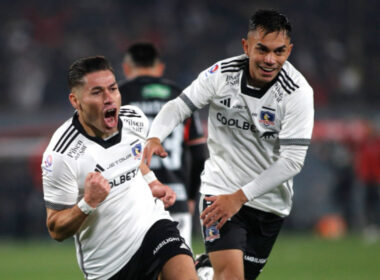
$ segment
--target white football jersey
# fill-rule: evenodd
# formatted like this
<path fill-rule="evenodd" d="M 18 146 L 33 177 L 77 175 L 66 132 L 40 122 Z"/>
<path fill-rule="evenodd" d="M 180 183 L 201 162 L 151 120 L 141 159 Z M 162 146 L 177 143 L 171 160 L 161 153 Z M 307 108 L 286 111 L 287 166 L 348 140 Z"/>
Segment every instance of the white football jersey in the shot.
<path fill-rule="evenodd" d="M 72 207 L 84 196 L 84 182 L 88 173 L 98 171 L 110 182 L 111 190 L 107 197 L 85 221 L 75 236 L 74 235 L 78 262 L 87 279 L 108 279 L 125 265 L 139 248 L 148 229 L 159 219 L 171 219 L 168 212 L 164 210 L 162 201 L 154 198 L 139 169 L 146 136 L 149 124 L 147 119 L 139 108 L 131 106 L 123 106 L 120 111 L 119 126 L 119 133 L 106 140 L 102 140 L 88 135 L 79 123 L 77 114 L 63 124 L 54 134 L 43 156 L 42 164 L 44 199 L 47 207 L 56 210 L 60 210 Z"/>
<path fill-rule="evenodd" d="M 202 175 L 201 193 L 215 195 L 233 193 L 248 183 L 256 179 L 256 177 L 280 158 L 281 146 L 309 146 L 312 133 L 314 113 L 313 104 L 313 90 L 299 71 L 294 68 L 289 62 L 285 62 L 278 76 L 264 88 L 258 89 L 247 85 L 248 59 L 245 54 L 220 61 L 210 68 L 203 71 L 193 83 L 184 90 L 181 98 L 192 111 L 203 107 L 209 103 L 208 132 L 208 145 L 210 157 L 205 164 L 205 169 Z M 291 208 L 293 191 L 291 178 L 266 193 L 246 203 L 245 205 L 282 216 L 288 215 Z"/>

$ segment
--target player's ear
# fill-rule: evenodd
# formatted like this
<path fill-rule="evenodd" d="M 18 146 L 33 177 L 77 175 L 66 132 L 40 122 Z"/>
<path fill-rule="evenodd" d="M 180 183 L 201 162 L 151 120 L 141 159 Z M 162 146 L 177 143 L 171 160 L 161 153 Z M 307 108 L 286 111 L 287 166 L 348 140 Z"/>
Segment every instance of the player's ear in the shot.
<path fill-rule="evenodd" d="M 288 49 L 288 55 L 289 57 L 291 53 L 293 48 L 293 44 L 291 43 L 290 42 Z"/>
<path fill-rule="evenodd" d="M 248 56 L 248 40 L 244 38 L 242 40 L 242 46 L 245 54 Z"/>
<path fill-rule="evenodd" d="M 76 93 L 72 92 L 69 95 L 69 100 L 72 106 L 77 110 L 79 109 L 80 105 L 78 98 Z"/>

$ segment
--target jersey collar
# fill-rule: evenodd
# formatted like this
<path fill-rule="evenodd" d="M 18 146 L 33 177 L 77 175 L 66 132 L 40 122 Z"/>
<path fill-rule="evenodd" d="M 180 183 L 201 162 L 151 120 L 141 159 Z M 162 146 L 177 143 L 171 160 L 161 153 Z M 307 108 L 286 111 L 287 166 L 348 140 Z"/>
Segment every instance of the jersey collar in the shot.
<path fill-rule="evenodd" d="M 251 87 L 247 86 L 247 77 L 249 74 L 249 65 L 248 60 L 244 68 L 241 80 L 241 93 L 255 98 L 259 98 L 263 97 L 270 87 L 277 82 L 278 78 L 279 75 L 278 75 L 269 83 L 262 88 L 260 89 L 255 89 Z"/>
<path fill-rule="evenodd" d="M 122 130 L 123 125 L 121 120 L 119 116 L 118 119 L 118 129 L 119 133 L 105 140 L 101 138 L 88 135 L 83 127 L 80 123 L 78 118 L 78 114 L 79 113 L 75 112 L 73 118 L 72 123 L 77 130 L 87 138 L 92 141 L 95 142 L 101 146 L 106 149 L 121 142 Z"/>

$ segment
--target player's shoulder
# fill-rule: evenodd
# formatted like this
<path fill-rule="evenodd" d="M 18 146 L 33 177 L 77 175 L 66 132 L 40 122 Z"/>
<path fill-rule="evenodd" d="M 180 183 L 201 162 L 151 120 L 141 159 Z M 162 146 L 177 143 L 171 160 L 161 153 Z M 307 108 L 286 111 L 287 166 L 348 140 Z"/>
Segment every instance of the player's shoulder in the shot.
<path fill-rule="evenodd" d="M 139 107 L 132 105 L 124 105 L 120 107 L 119 115 L 121 119 L 142 119 L 146 118 L 145 114 L 144 113 Z"/>
<path fill-rule="evenodd" d="M 207 77 L 212 76 L 219 76 L 217 77 L 228 75 L 232 73 L 236 73 L 244 70 L 245 67 L 248 62 L 248 58 L 245 54 L 241 54 L 241 55 L 231 57 L 220 60 L 215 63 L 204 71 L 204 75 Z"/>
<path fill-rule="evenodd" d="M 120 107 L 120 109 L 119 116 L 123 123 L 124 128 L 135 130 L 142 131 L 143 128 L 147 128 L 149 126 L 149 122 L 146 116 L 142 110 L 139 107 L 131 105 L 125 105 Z"/>
<path fill-rule="evenodd" d="M 282 88 L 289 94 L 296 93 L 293 95 L 304 94 L 313 94 L 313 90 L 312 88 L 306 79 L 299 70 L 295 67 L 288 61 L 286 61 L 283 66 L 279 74 L 279 82 Z"/>
<path fill-rule="evenodd" d="M 47 150 L 51 150 L 53 152 L 59 153 L 63 154 L 63 153 L 66 148 L 72 141 L 73 137 L 74 138 L 80 133 L 74 125 L 73 123 L 73 119 L 71 116 L 71 118 L 67 120 L 60 126 L 56 129 L 51 138 L 49 144 L 47 148 Z"/>

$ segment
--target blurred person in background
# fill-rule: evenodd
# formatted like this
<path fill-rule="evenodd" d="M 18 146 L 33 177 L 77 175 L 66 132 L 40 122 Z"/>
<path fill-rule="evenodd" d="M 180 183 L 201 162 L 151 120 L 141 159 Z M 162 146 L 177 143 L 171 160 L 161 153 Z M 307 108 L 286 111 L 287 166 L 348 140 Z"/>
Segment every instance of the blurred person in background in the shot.
<path fill-rule="evenodd" d="M 161 143 L 172 130 L 195 111 L 209 104 L 208 129 L 208 145 L 210 157 L 206 162 L 202 176 L 200 209 L 205 246 L 214 271 L 214 279 L 255 279 L 263 269 L 283 223 L 285 217 L 289 215 L 292 206 L 293 186 L 293 177 L 301 171 L 311 139 L 314 120 L 313 90 L 300 72 L 287 60 L 293 47 L 291 40 L 291 26 L 286 16 L 275 11 L 259 10 L 250 18 L 247 38 L 242 40 L 244 54 L 222 60 L 200 73 L 197 79 L 192 82 L 179 97 L 167 103 L 160 112 L 153 122 L 144 152 L 143 160 L 149 165 L 153 153 L 163 157 L 168 155 Z"/>
<path fill-rule="evenodd" d="M 168 157 L 162 159 L 157 157 L 152 160 L 150 167 L 161 181 L 175 191 L 176 195 L 176 202 L 168 209 L 174 220 L 178 222 L 178 227 L 181 234 L 191 248 L 192 220 L 192 215 L 194 212 L 196 196 L 200 185 L 200 175 L 203 169 L 205 160 L 207 156 L 206 138 L 204 136 L 202 124 L 198 113 L 195 113 L 178 126 L 172 132 L 162 144 L 169 153 Z M 165 66 L 161 59 L 158 51 L 152 43 L 146 42 L 138 42 L 133 44 L 126 50 L 122 66 L 127 80 L 120 85 L 120 92 L 122 96 L 122 104 L 128 104 L 136 106 L 140 108 L 150 120 L 154 119 L 165 103 L 181 94 L 182 89 L 173 82 L 162 77 L 164 73 Z"/>
<path fill-rule="evenodd" d="M 192 254 L 164 206 L 173 205 L 176 194 L 167 186 L 160 183 L 146 165 L 141 164 L 142 153 L 149 124 L 147 119 L 141 110 L 133 106 L 120 106 L 121 98 L 112 67 L 103 56 L 81 58 L 72 64 L 69 70 L 70 103 L 76 110 L 73 116 L 57 129 L 43 155 L 42 168 L 44 198 L 47 212 L 46 224 L 52 238 L 61 241 L 74 236 L 78 262 L 86 279 L 156 279 L 160 275 L 161 279 L 197 279 Z"/>
<path fill-rule="evenodd" d="M 364 211 L 365 219 L 364 224 L 365 234 L 368 234 L 368 237 L 378 237 L 380 233 L 380 188 L 380 134 L 373 128 L 372 128 L 367 139 L 358 147 L 355 159 L 355 167 L 358 178 L 364 189 Z"/>

